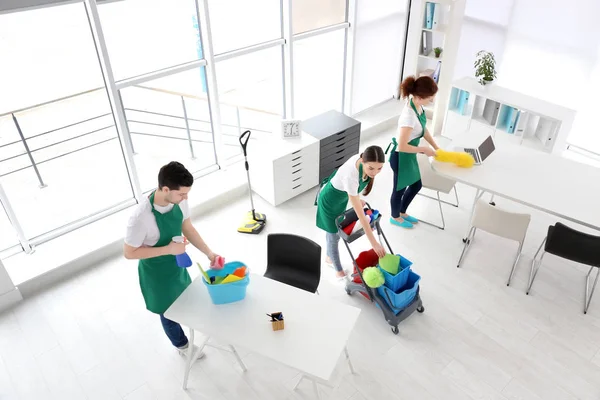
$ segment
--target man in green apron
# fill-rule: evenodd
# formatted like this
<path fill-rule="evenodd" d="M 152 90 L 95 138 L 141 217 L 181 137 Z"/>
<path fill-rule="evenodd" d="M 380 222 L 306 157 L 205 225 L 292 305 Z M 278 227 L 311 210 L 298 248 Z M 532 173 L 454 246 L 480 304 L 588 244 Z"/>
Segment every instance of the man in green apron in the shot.
<path fill-rule="evenodd" d="M 406 228 L 412 228 L 414 224 L 418 223 L 417 219 L 407 214 L 408 207 L 422 187 L 420 172 L 417 159 L 417 153 L 423 153 L 430 157 L 435 156 L 435 151 L 438 147 L 426 127 L 427 118 L 423 106 L 433 101 L 434 96 L 437 91 L 437 86 L 432 78 L 425 76 L 417 79 L 409 77 L 404 80 L 401 87 L 403 97 L 411 97 L 404 108 L 398 122 L 399 136 L 399 141 L 394 137 L 386 152 L 391 149 L 390 162 L 394 175 L 394 188 L 390 199 L 392 215 L 390 222 L 394 225 Z M 420 142 L 423 137 L 431 146 L 420 146 Z"/>
<path fill-rule="evenodd" d="M 385 248 L 378 242 L 369 226 L 369 222 L 363 211 L 363 204 L 360 199 L 360 194 L 368 195 L 373 185 L 375 176 L 380 172 L 385 161 L 385 156 L 382 149 L 378 146 L 369 146 L 362 154 L 351 157 L 328 178 L 322 183 L 322 187 L 318 196 L 317 206 L 316 225 L 326 232 L 327 246 L 327 262 L 333 265 L 336 270 L 337 277 L 342 278 L 346 275 L 340 261 L 338 244 L 340 239 L 335 219 L 345 212 L 349 201 L 359 217 L 359 222 L 363 227 L 372 247 L 382 258 L 385 254 Z"/>
<path fill-rule="evenodd" d="M 129 220 L 124 248 L 124 256 L 128 259 L 139 259 L 138 270 L 140 287 L 148 310 L 159 315 L 165 332 L 173 345 L 184 355 L 190 348 L 187 338 L 179 324 L 164 317 L 164 313 L 186 288 L 192 282 L 187 269 L 178 267 L 175 256 L 184 253 L 188 241 L 206 255 L 212 263 L 216 256 L 205 243 L 191 222 L 187 198 L 194 180 L 190 172 L 179 162 L 171 162 L 161 168 L 158 177 L 158 189 L 142 200 Z M 188 240 L 184 243 L 175 243 L 172 238 L 182 235 Z"/>

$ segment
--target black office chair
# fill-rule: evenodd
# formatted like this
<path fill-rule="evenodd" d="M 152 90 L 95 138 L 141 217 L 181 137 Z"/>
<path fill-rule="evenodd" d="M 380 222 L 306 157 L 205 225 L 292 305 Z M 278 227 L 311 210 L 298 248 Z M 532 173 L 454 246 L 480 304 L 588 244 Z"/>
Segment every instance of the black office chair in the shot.
<path fill-rule="evenodd" d="M 316 243 L 309 239 L 300 236 L 289 234 L 268 234 L 268 264 L 264 276 L 295 287 L 314 293 L 316 292 L 320 281 L 321 269 L 321 247 Z"/>
<path fill-rule="evenodd" d="M 557 223 L 553 226 L 549 226 L 547 236 L 544 240 L 533 258 L 528 286 L 526 294 L 529 294 L 534 280 L 541 265 L 545 253 L 549 253 L 565 259 L 590 266 L 590 269 L 586 277 L 584 308 L 584 314 L 586 314 L 592 298 L 600 273 L 600 237 L 584 233 L 571 228 L 561 223 Z M 589 288 L 589 279 L 593 268 L 599 268 L 591 292 L 588 296 Z M 543 246 L 544 248 L 541 257 L 537 258 Z"/>

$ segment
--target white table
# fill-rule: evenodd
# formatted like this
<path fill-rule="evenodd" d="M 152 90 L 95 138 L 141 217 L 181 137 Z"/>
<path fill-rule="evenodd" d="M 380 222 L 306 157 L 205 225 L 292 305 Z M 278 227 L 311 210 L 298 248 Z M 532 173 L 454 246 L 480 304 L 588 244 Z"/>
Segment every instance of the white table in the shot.
<path fill-rule="evenodd" d="M 359 309 L 296 288 L 252 273 L 245 300 L 239 302 L 221 305 L 213 305 L 202 278 L 198 277 L 181 295 L 165 313 L 166 318 L 177 322 L 190 328 L 190 339 L 192 343 L 195 330 L 228 344 L 245 372 L 245 367 L 233 346 L 241 346 L 253 352 L 280 362 L 304 373 L 303 377 L 312 380 L 317 394 L 319 393 L 316 383 L 324 383 L 329 380 L 339 360 L 340 355 L 344 350 L 351 371 L 354 372 L 345 346 L 360 313 Z M 285 330 L 273 331 L 267 313 L 282 312 L 284 316 Z M 185 390 L 193 358 L 190 350 L 183 385 Z M 207 343 L 207 338 L 201 347 Z"/>
<path fill-rule="evenodd" d="M 433 161 L 432 166 L 434 170 L 442 175 L 478 189 L 475 202 L 486 192 L 508 199 L 592 229 L 600 230 L 600 169 L 557 156 L 521 146 L 502 144 L 481 164 L 467 169 L 458 167 L 453 164 Z"/>

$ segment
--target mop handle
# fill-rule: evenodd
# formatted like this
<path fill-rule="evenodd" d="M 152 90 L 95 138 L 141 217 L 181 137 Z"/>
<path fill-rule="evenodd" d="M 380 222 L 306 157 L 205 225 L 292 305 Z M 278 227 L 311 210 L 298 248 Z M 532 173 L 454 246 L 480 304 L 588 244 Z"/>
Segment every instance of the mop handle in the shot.
<path fill-rule="evenodd" d="M 247 145 L 250 138 L 251 132 L 250 130 L 246 130 L 245 132 L 240 135 L 239 140 L 241 146 L 243 150 L 244 156 L 245 158 L 247 155 Z"/>
<path fill-rule="evenodd" d="M 253 218 L 255 219 L 255 212 L 253 200 L 252 195 L 252 190 L 250 180 L 249 169 L 249 165 L 247 159 L 247 145 L 250 138 L 251 132 L 250 130 L 246 130 L 245 132 L 240 135 L 239 140 L 241 146 L 243 150 L 245 161 L 245 167 L 247 174 L 247 179 L 250 196 L 251 206 Z"/>

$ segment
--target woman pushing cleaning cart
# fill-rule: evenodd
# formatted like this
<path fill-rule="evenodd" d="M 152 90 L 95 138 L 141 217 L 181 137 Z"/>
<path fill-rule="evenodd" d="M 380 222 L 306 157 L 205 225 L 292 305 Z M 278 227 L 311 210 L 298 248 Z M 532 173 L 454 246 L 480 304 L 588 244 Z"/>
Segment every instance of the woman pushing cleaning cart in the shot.
<path fill-rule="evenodd" d="M 317 202 L 316 226 L 326 231 L 327 251 L 327 263 L 332 264 L 335 269 L 337 278 L 343 278 L 347 275 L 341 264 L 338 245 L 340 239 L 335 219 L 346 210 L 349 201 L 354 209 L 372 247 L 379 257 L 383 257 L 386 253 L 384 247 L 377 241 L 370 226 L 369 218 L 364 214 L 363 208 L 364 204 L 360 198 L 361 191 L 364 197 L 371 192 L 375 176 L 380 173 L 385 162 L 385 154 L 379 146 L 369 146 L 363 153 L 350 158 L 324 181 Z"/>

